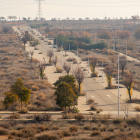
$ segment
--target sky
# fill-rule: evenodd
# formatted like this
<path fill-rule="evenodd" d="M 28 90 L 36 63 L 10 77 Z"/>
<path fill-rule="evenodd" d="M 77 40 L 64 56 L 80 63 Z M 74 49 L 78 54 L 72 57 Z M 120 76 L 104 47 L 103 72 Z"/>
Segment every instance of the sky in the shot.
<path fill-rule="evenodd" d="M 66 19 L 67 17 L 72 18 L 78 19 L 80 18 L 85 19 L 83 18 L 88 17 L 91 19 L 95 18 L 102 19 L 106 16 L 106 17 L 115 18 L 121 18 L 119 17 L 126 18 L 131 18 L 132 15 L 140 15 L 140 0 L 47 0 L 41 1 L 42 13 L 42 17 L 48 20 L 55 18 Z M 18 18 L 27 17 L 25 18 L 31 17 L 33 20 L 36 16 L 37 18 L 38 4 L 39 2 L 36 0 L 0 0 L 0 16 L 4 16 L 6 18 L 9 16 L 17 16 Z"/>

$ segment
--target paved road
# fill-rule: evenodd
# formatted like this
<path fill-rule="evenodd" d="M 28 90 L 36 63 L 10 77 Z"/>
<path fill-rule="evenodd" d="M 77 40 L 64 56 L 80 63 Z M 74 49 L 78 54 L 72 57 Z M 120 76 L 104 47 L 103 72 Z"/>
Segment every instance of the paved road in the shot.
<path fill-rule="evenodd" d="M 105 111 L 117 111 L 118 109 L 118 97 L 115 95 L 110 91 L 106 89 L 99 83 L 93 78 L 87 78 L 87 80 L 88 98 L 92 98 L 94 99 L 97 104 L 98 102 L 97 107 L 98 107 Z M 51 46 L 53 45 L 49 45 L 42 41 L 36 36 L 36 38 L 38 38 L 43 45 L 39 45 L 37 46 L 39 47 L 41 51 L 43 51 L 44 56 L 46 56 L 46 53 L 48 49 L 53 49 L 58 58 L 58 64 L 61 68 L 61 57 L 63 60 L 63 63 L 64 61 L 65 63 L 67 58 L 64 57 L 62 58 L 62 54 L 61 52 L 56 52 L 56 50 Z M 86 90 L 86 80 L 85 78 L 83 85 L 83 90 Z M 80 64 L 81 67 L 87 68 L 87 64 Z M 73 69 L 71 69 L 71 74 L 73 70 L 74 71 L 77 66 L 78 65 L 73 65 Z M 29 28 L 27 27 L 22 27 L 21 26 L 22 30 L 26 30 Z M 37 34 L 39 34 L 37 30 L 34 29 L 34 32 Z M 129 110 L 133 110 L 131 106 L 129 109 Z M 76 55 L 72 54 L 70 54 L 74 56 Z M 15 28 L 14 28 L 15 30 L 17 29 Z M 56 80 L 58 78 L 57 76 Z M 121 99 L 120 102 L 122 102 Z M 34 34 L 33 36 L 35 37 Z M 64 76 L 64 71 L 63 74 Z M 84 102 L 83 104 L 85 104 Z M 42 47 L 43 46 L 43 49 Z"/>

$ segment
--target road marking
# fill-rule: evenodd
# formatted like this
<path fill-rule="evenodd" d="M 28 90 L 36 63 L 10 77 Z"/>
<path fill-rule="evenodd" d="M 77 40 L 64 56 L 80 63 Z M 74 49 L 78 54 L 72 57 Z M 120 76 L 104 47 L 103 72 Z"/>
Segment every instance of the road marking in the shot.
<path fill-rule="evenodd" d="M 110 98 L 111 98 L 110 95 L 106 95 Z"/>

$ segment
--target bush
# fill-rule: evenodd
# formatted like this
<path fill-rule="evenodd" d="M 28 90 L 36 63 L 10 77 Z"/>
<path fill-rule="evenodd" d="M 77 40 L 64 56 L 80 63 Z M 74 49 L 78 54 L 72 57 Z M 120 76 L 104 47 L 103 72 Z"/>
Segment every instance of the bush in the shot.
<path fill-rule="evenodd" d="M 77 107 L 72 107 L 74 108 L 71 108 L 67 111 L 70 113 L 79 113 L 79 111 Z"/>
<path fill-rule="evenodd" d="M 94 99 L 91 99 L 91 98 L 87 100 L 87 105 L 93 104 L 94 103 Z"/>
<path fill-rule="evenodd" d="M 91 136 L 96 136 L 101 134 L 101 133 L 97 131 L 93 131 L 91 134 Z"/>
<path fill-rule="evenodd" d="M 20 114 L 18 113 L 11 113 L 9 117 L 11 119 L 19 119 L 20 118 Z"/>
<path fill-rule="evenodd" d="M 100 129 L 97 127 L 93 127 L 92 130 L 93 130 L 96 131 L 94 130 L 98 131 Z"/>
<path fill-rule="evenodd" d="M 28 112 L 28 109 L 24 107 L 18 111 L 20 112 L 18 113 L 24 114 Z"/>
<path fill-rule="evenodd" d="M 62 69 L 58 67 L 56 67 L 56 71 L 57 73 L 61 73 L 62 71 Z"/>
<path fill-rule="evenodd" d="M 37 136 L 37 140 L 58 140 L 58 136 L 54 134 L 49 133 L 45 133 L 47 134 L 44 134 Z"/>
<path fill-rule="evenodd" d="M 91 73 L 91 77 L 98 77 L 98 75 L 95 71 L 95 73 Z"/>
<path fill-rule="evenodd" d="M 60 128 L 58 126 L 54 125 L 53 127 L 52 125 L 52 130 L 58 130 Z"/>
<path fill-rule="evenodd" d="M 71 135 L 69 130 L 63 130 L 62 132 L 65 137 L 70 136 Z"/>
<path fill-rule="evenodd" d="M 140 106 L 136 106 L 135 109 L 136 111 L 140 111 Z"/>
<path fill-rule="evenodd" d="M 8 135 L 8 131 L 2 128 L 0 128 L 0 135 Z"/>
<path fill-rule="evenodd" d="M 80 121 L 80 120 L 84 119 L 84 118 L 83 114 L 75 114 L 74 116 L 76 120 Z"/>
<path fill-rule="evenodd" d="M 35 85 L 32 86 L 32 91 L 38 91 L 39 89 L 39 87 Z"/>
<path fill-rule="evenodd" d="M 51 119 L 51 115 L 49 114 L 35 114 L 33 117 L 33 119 L 37 122 L 45 121 L 49 121 Z"/>
<path fill-rule="evenodd" d="M 91 130 L 91 126 L 87 125 L 83 127 L 85 128 L 83 129 L 87 130 Z"/>
<path fill-rule="evenodd" d="M 65 119 L 74 119 L 74 114 L 70 113 L 66 113 L 68 114 L 62 114 L 62 118 Z"/>
<path fill-rule="evenodd" d="M 71 132 L 77 132 L 78 131 L 78 127 L 75 125 L 71 125 L 69 129 Z"/>
<path fill-rule="evenodd" d="M 121 118 L 114 118 L 113 121 L 114 124 L 118 124 L 123 122 L 123 119 Z"/>
<path fill-rule="evenodd" d="M 97 110 L 94 104 L 91 104 L 90 107 L 91 110 L 95 110 L 96 111 Z"/>

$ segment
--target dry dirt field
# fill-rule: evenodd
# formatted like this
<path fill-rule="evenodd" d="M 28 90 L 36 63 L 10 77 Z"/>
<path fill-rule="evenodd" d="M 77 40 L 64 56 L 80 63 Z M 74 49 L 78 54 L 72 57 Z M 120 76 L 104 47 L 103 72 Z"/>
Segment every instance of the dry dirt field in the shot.
<path fill-rule="evenodd" d="M 0 33 L 1 32 L 3 34 L 0 34 L 0 83 L 0 95 L 1 99 L 0 104 L 0 110 L 4 110 L 4 108 L 2 102 L 4 98 L 4 93 L 9 91 L 10 90 L 10 86 L 14 84 L 17 79 L 17 78 L 21 78 L 23 80 L 24 84 L 27 88 L 31 90 L 31 95 L 29 103 L 24 105 L 26 110 L 35 110 L 33 111 L 42 110 L 54 110 L 58 108 L 55 103 L 54 98 L 55 98 L 53 94 L 54 92 L 52 87 L 53 86 L 48 83 L 47 78 L 46 76 L 43 80 L 39 80 L 39 70 L 36 65 L 38 64 L 38 60 L 35 59 L 31 62 L 29 54 L 25 51 L 23 46 L 22 44 L 11 28 L 11 34 L 6 35 L 5 36 L 1 29 Z M 15 103 L 15 110 L 19 109 L 19 102 Z M 48 99 L 48 102 L 45 102 L 46 99 Z M 3 41 L 4 38 L 4 43 Z"/>
<path fill-rule="evenodd" d="M 124 118 L 116 118 L 110 119 L 110 114 L 102 116 L 98 115 L 89 115 L 87 116 L 79 115 L 76 120 L 70 120 L 72 119 L 64 120 L 60 119 L 56 120 L 51 120 L 51 121 L 47 119 L 46 121 L 39 119 L 39 115 L 34 116 L 33 120 L 23 121 L 13 120 L 5 121 L 7 120 L 0 121 L 0 135 L 4 135 L 8 137 L 8 139 L 23 140 L 27 139 L 28 140 L 94 140 L 139 140 L 140 138 L 140 130 L 139 132 L 140 124 L 140 117 L 138 116 L 134 118 L 127 118 L 124 122 Z"/>

